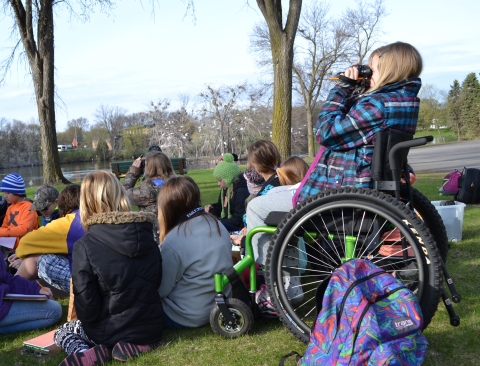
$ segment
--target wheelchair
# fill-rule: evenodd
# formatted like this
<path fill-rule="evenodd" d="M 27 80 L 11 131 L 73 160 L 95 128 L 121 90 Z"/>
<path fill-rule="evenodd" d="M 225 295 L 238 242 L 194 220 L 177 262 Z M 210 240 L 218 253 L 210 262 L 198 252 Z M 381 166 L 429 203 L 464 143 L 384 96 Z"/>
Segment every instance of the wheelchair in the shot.
<path fill-rule="evenodd" d="M 317 315 L 317 299 L 322 297 L 331 274 L 339 266 L 350 259 L 359 258 L 367 259 L 391 274 L 401 281 L 416 294 L 424 317 L 424 328 L 430 323 L 442 298 L 449 314 L 451 325 L 459 325 L 460 321 L 443 286 L 443 276 L 447 282 L 454 303 L 461 300 L 445 267 L 449 245 L 442 219 L 435 208 L 426 197 L 409 185 L 408 178 L 401 184 L 401 175 L 408 177 L 407 158 L 409 148 L 423 145 L 432 140 L 431 136 L 414 139 L 412 135 L 393 130 L 377 133 L 372 163 L 373 189 L 360 189 L 349 187 L 327 190 L 297 205 L 289 212 L 272 212 L 265 220 L 266 226 L 255 227 L 246 235 L 245 257 L 226 273 L 215 274 L 215 305 L 210 314 L 210 323 L 214 332 L 225 337 L 235 338 L 248 332 L 259 315 L 255 300 L 257 287 L 255 261 L 251 241 L 253 236 L 259 233 L 266 233 L 272 235 L 267 254 L 265 268 L 266 285 L 277 315 L 287 328 L 302 342 L 307 343 Z M 238 290 L 235 298 L 227 298 L 221 293 L 229 282 Z M 248 267 L 250 282 L 248 292 L 241 284 L 239 277 Z"/>

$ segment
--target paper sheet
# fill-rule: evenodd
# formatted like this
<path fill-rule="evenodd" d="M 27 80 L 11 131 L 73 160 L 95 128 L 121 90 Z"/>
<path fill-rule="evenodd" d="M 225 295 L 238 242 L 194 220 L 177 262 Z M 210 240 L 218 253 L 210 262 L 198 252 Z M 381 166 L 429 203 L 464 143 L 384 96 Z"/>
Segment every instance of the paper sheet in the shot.
<path fill-rule="evenodd" d="M 17 238 L 15 237 L 0 237 L 0 246 L 3 246 L 10 249 L 13 249 Z"/>

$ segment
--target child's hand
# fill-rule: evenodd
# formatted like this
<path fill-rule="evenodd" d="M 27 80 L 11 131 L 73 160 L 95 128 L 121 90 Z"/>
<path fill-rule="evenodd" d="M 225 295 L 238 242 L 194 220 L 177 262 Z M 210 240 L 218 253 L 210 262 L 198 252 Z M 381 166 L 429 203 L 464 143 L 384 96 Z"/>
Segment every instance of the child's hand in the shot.
<path fill-rule="evenodd" d="M 44 287 L 40 289 L 39 293 L 47 296 L 49 299 L 53 297 L 53 295 L 51 289 L 46 287 Z"/>
<path fill-rule="evenodd" d="M 17 269 L 19 268 L 22 262 L 22 260 L 18 258 L 14 253 L 13 255 L 9 256 L 8 259 L 9 263 L 9 267 L 11 267 Z"/>
<path fill-rule="evenodd" d="M 241 242 L 243 235 L 230 235 L 230 237 L 232 244 L 233 244 L 240 247 L 241 246 Z"/>

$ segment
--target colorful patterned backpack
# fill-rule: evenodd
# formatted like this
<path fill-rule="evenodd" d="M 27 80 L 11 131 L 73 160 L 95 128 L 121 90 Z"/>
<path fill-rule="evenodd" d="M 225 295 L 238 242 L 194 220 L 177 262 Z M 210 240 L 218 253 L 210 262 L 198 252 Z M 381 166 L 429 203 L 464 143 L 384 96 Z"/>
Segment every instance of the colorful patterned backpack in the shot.
<path fill-rule="evenodd" d="M 307 349 L 303 357 L 298 361 L 298 365 L 418 365 L 423 362 L 428 346 L 427 340 L 422 334 L 423 317 L 416 296 L 402 283 L 369 261 L 358 259 L 347 262 L 334 271 L 323 295 L 323 300 L 318 298 L 323 291 L 317 291 L 317 307 L 320 299 L 322 307 L 313 329 Z"/>

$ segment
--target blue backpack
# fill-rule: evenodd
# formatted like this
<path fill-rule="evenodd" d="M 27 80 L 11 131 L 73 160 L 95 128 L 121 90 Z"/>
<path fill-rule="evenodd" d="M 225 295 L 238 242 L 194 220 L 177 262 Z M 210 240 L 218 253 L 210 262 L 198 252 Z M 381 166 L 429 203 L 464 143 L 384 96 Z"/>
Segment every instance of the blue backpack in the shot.
<path fill-rule="evenodd" d="M 303 357 L 298 360 L 299 365 L 418 365 L 423 362 L 428 346 L 427 339 L 422 335 L 423 317 L 416 296 L 398 280 L 367 260 L 356 259 L 347 262 L 335 270 L 327 284 L 317 290 L 317 308 L 321 302 L 321 308 L 311 334 L 308 346 Z"/>

